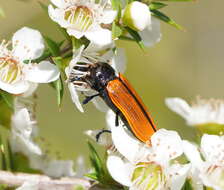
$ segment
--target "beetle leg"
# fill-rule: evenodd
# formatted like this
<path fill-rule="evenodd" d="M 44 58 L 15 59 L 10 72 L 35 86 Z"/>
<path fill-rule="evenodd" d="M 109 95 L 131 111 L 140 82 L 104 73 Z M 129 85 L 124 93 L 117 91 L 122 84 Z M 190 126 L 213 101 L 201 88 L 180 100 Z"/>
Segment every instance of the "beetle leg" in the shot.
<path fill-rule="evenodd" d="M 116 127 L 119 126 L 119 113 L 121 112 L 117 111 L 116 114 L 115 121 L 115 125 Z"/>
<path fill-rule="evenodd" d="M 98 134 L 97 132 L 96 138 L 96 142 L 99 142 L 100 136 L 104 133 L 111 133 L 111 131 L 110 130 L 106 130 L 105 129 L 101 130 Z"/>
<path fill-rule="evenodd" d="M 91 96 L 87 96 L 86 99 L 81 103 L 86 104 L 90 101 L 95 97 L 99 96 L 100 94 L 99 93 Z"/>

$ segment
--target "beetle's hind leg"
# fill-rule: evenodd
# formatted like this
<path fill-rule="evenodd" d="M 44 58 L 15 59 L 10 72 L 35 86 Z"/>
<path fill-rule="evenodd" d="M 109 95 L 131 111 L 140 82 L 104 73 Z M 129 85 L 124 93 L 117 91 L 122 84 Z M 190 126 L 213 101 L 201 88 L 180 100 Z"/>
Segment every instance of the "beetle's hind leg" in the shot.
<path fill-rule="evenodd" d="M 116 112 L 115 121 L 115 126 L 118 127 L 119 125 L 119 119 L 120 111 L 118 111 Z"/>
<path fill-rule="evenodd" d="M 100 95 L 100 93 L 90 96 L 86 96 L 85 100 L 81 103 L 86 104 L 94 98 Z"/>
<path fill-rule="evenodd" d="M 96 136 L 96 142 L 99 142 L 99 140 L 102 134 L 107 133 L 111 133 L 111 131 L 109 130 L 104 129 L 100 131 Z"/>

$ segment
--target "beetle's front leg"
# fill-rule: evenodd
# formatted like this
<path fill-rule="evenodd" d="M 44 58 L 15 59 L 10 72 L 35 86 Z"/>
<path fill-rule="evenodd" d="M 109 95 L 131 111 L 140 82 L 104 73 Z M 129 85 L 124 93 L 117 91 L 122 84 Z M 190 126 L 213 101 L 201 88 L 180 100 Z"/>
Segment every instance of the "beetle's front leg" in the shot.
<path fill-rule="evenodd" d="M 100 95 L 100 93 L 90 96 L 86 96 L 85 100 L 81 103 L 86 104 L 94 98 Z"/>

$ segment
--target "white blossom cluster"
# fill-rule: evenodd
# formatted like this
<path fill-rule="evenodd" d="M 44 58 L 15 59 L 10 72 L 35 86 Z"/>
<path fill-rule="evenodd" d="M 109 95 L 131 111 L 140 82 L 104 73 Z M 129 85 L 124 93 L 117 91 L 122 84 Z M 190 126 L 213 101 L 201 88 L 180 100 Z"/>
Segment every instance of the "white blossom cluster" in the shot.
<path fill-rule="evenodd" d="M 124 73 L 126 66 L 126 59 L 123 50 L 116 47 L 115 41 L 121 37 L 134 41 L 139 39 L 146 47 L 150 47 L 160 41 L 161 37 L 159 20 L 153 15 L 146 1 L 127 1 L 119 0 L 119 9 L 113 9 L 116 1 L 106 0 L 52 0 L 48 8 L 49 17 L 66 31 L 72 42 L 77 40 L 80 44 L 78 48 L 71 46 L 72 55 L 68 63 L 62 67 L 58 66 L 53 60 L 54 56 L 48 56 L 45 60 L 37 61 L 43 55 L 46 48 L 43 37 L 39 31 L 26 27 L 19 29 L 13 36 L 10 42 L 3 40 L 0 46 L 0 90 L 6 92 L 14 97 L 14 112 L 11 118 L 10 144 L 13 153 L 21 153 L 28 158 L 30 167 L 52 177 L 59 178 L 65 176 L 70 177 L 81 176 L 85 170 L 81 163 L 80 172 L 74 172 L 73 161 L 52 159 L 45 153 L 35 141 L 37 135 L 37 121 L 32 117 L 33 111 L 20 102 L 20 98 L 30 97 L 36 90 L 39 83 L 52 83 L 64 78 L 70 92 L 72 101 L 80 111 L 85 112 L 79 100 L 80 91 L 86 95 L 92 94 L 94 90 L 75 84 L 70 80 L 74 73 L 74 67 L 82 63 L 89 64 L 93 61 L 98 62 L 106 62 L 112 66 L 117 73 Z M 216 190 L 224 190 L 224 114 L 223 110 L 224 105 L 222 101 L 213 100 L 207 101 L 199 99 L 196 103 L 191 106 L 180 98 L 167 98 L 166 103 L 169 108 L 183 117 L 188 125 L 193 126 L 201 132 L 200 145 L 182 139 L 177 132 L 161 129 L 153 134 L 148 145 L 137 140 L 124 125 L 120 120 L 119 126 L 115 126 L 115 115 L 98 97 L 92 101 L 97 108 L 106 113 L 107 129 L 112 133 L 103 133 L 99 136 L 100 130 L 95 131 L 90 130 L 85 133 L 96 140 L 100 144 L 104 146 L 107 152 L 106 165 L 110 174 L 115 181 L 131 190 L 181 190 L 187 182 L 192 190 L 202 190 L 206 187 Z M 27 182 L 18 189 L 35 189 L 36 184 Z M 89 44 L 82 43 L 84 38 Z M 123 25 L 123 29 L 115 25 Z M 153 5 L 162 6 L 162 3 Z M 122 29 L 128 30 L 123 33 Z M 115 28 L 119 33 L 114 32 Z M 84 74 L 80 71 L 79 75 Z M 136 39 L 132 38 L 137 35 Z"/>

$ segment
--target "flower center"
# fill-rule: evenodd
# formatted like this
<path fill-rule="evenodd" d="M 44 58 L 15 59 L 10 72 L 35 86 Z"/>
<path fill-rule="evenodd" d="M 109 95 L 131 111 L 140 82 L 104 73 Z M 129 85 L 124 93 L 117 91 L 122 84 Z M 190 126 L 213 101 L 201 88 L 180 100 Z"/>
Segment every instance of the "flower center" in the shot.
<path fill-rule="evenodd" d="M 133 182 L 136 189 L 153 190 L 161 189 L 165 187 L 165 178 L 166 178 L 160 166 L 154 163 L 139 163 L 135 170 L 134 171 L 132 177 L 132 182 Z"/>
<path fill-rule="evenodd" d="M 19 77 L 20 77 L 22 72 L 21 73 L 21 69 L 18 65 L 18 62 L 17 62 L 14 60 L 10 58 L 8 58 L 0 57 L 0 80 L 6 83 L 11 84 L 15 83 Z"/>
<path fill-rule="evenodd" d="M 94 16 L 92 12 L 88 7 L 84 6 L 77 6 L 79 7 L 74 7 L 70 8 L 65 11 L 65 17 L 64 15 L 65 20 L 66 20 L 71 24 L 72 24 L 75 29 L 80 31 L 83 32 L 87 31 L 93 23 L 94 21 Z"/>

